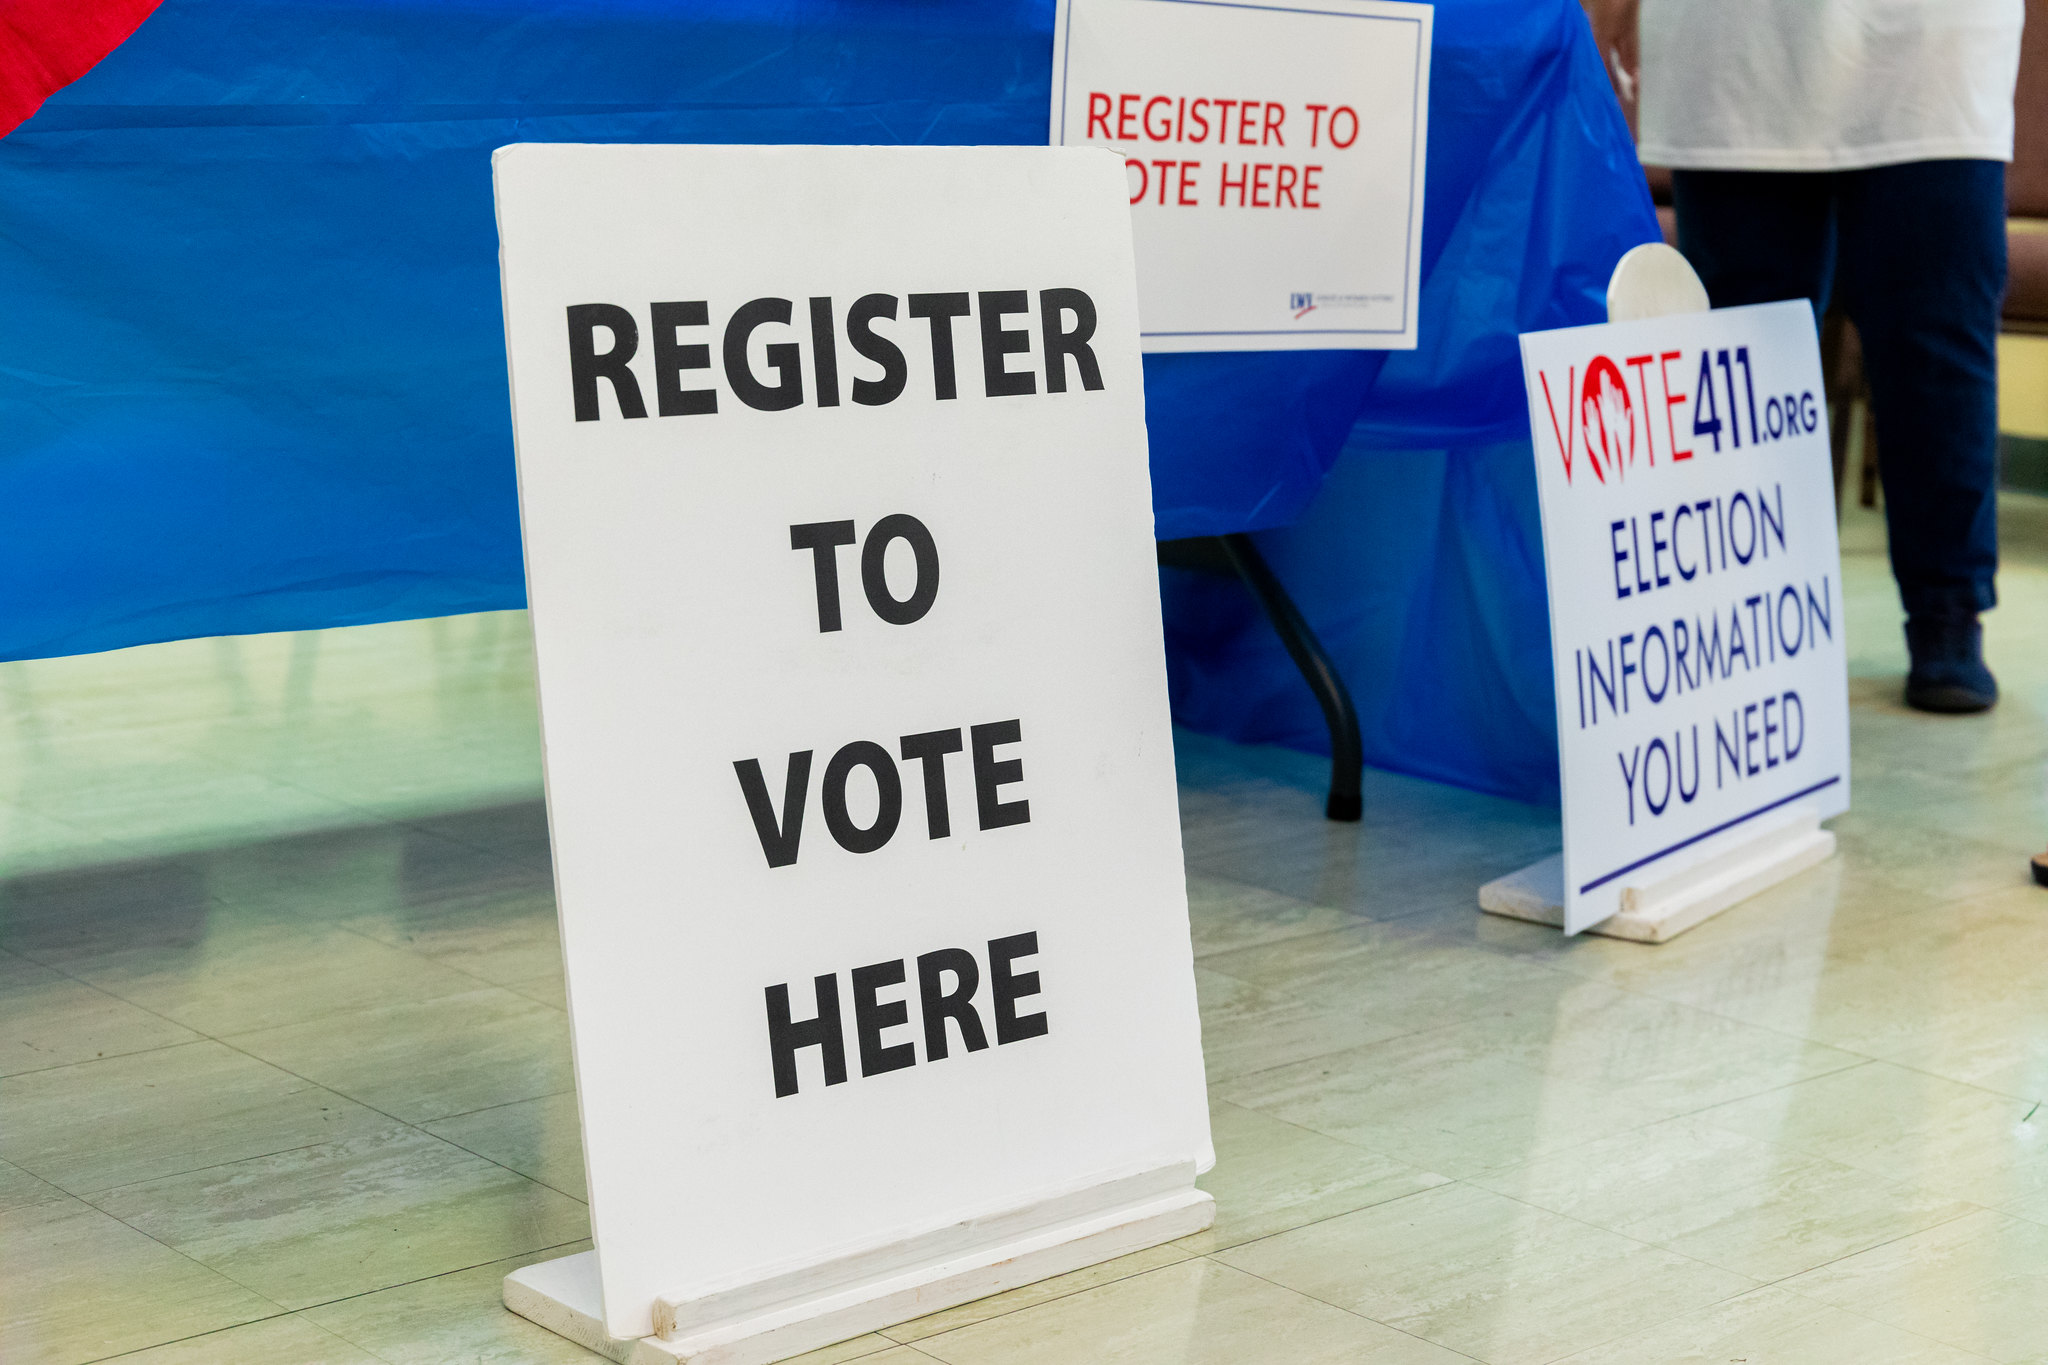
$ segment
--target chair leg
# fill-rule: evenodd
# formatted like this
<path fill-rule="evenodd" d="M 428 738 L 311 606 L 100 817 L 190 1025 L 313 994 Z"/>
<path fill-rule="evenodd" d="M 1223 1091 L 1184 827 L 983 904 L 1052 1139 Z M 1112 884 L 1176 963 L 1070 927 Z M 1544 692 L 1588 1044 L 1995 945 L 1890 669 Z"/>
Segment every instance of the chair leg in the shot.
<path fill-rule="evenodd" d="M 1300 612 L 1247 533 L 1233 533 L 1219 538 L 1226 557 L 1254 596 L 1319 703 L 1329 731 L 1332 753 L 1331 778 L 1325 813 L 1330 820 L 1352 822 L 1362 819 L 1362 742 L 1354 705 L 1335 667 Z"/>

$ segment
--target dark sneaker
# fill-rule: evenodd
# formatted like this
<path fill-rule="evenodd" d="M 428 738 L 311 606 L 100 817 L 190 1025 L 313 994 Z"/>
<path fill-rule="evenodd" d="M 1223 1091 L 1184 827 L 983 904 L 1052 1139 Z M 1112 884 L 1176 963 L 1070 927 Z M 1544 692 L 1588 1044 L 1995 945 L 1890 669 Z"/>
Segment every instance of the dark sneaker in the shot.
<path fill-rule="evenodd" d="M 1906 704 L 1922 711 L 1951 714 L 1974 713 L 1990 709 L 1999 698 L 1996 680 L 1982 659 L 1982 627 L 1975 617 L 1961 619 L 1909 618 L 1904 626 L 1912 663 L 1905 689 Z"/>

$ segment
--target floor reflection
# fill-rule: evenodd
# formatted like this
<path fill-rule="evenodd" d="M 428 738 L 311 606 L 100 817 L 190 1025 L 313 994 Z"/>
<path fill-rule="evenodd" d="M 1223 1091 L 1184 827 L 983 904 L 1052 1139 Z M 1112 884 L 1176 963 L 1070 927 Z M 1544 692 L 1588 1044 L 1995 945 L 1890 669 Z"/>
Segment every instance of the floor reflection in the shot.
<path fill-rule="evenodd" d="M 2025 859 L 2048 837 L 2048 503 L 2006 506 L 2003 605 L 1986 627 L 2007 697 L 1989 717 L 1935 720 L 1897 705 L 1903 657 L 1877 522 L 1859 511 L 1844 525 L 1856 782 L 1836 857 L 1660 948 L 1581 937 L 1475 913 L 1476 887 L 1555 848 L 1557 812 L 1370 772 L 1362 826 L 1321 820 L 1322 761 L 1181 735 L 1178 749 L 1193 934 L 1217 1152 L 1217 1225 L 1195 1237 L 864 1337 L 807 1360 L 909 1362 L 1637 1362 L 1747 1358 L 1817 1365 L 2048 1357 L 2048 938 L 2048 894 L 2028 884 Z M 0 664 L 0 1353 L 8 1362 L 316 1360 L 595 1360 L 501 1309 L 495 1286 L 506 1269 L 581 1246 L 588 1231 L 525 622 L 500 614 Z"/>

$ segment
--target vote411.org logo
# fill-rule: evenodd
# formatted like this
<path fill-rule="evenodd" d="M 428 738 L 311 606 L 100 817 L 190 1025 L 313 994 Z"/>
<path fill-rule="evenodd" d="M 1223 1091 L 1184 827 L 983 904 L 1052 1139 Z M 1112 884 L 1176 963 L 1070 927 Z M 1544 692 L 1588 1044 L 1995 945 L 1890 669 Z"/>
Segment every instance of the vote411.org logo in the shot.
<path fill-rule="evenodd" d="M 1582 373 L 1576 364 L 1537 372 L 1538 389 L 1568 484 L 1577 472 L 1590 472 L 1598 484 L 1618 483 L 1640 460 L 1649 467 L 1691 460 L 1698 451 L 1720 452 L 1816 434 L 1825 425 L 1825 405 L 1811 389 L 1782 389 L 1752 371 L 1749 345 L 1699 349 L 1684 348 L 1647 352 L 1618 361 L 1606 355 L 1592 355 Z"/>

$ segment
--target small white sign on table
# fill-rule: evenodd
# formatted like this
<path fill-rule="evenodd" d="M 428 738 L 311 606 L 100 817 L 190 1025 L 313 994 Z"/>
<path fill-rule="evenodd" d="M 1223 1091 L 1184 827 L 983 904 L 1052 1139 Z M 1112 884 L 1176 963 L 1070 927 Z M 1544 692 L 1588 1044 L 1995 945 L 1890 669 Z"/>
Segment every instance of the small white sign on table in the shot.
<path fill-rule="evenodd" d="M 508 1276 L 509 1306 L 619 1358 L 746 1362 L 786 1355 L 1197 1230 L 1212 1214 L 1193 1177 L 1210 1159 L 1157 597 L 1129 218 L 1120 161 L 1094 150 L 522 145 L 495 158 L 507 336 L 553 846 L 596 1250 Z"/>
<path fill-rule="evenodd" d="M 1380 0 L 1060 0 L 1055 23 L 1051 142 L 1108 147 L 1127 156 L 1126 185 L 1138 245 L 1140 309 L 1147 351 L 1240 351 L 1302 349 L 1408 349 L 1416 345 L 1432 6 Z"/>
<path fill-rule="evenodd" d="M 1622 936 L 1663 939 L 1833 847 L 1818 821 L 1848 808 L 1849 750 L 1844 610 L 1823 384 L 1811 310 L 1803 300 L 1523 335 L 1521 345 L 1532 420 L 1548 585 L 1563 794 L 1562 925 L 1571 934 L 1617 917 Z"/>

